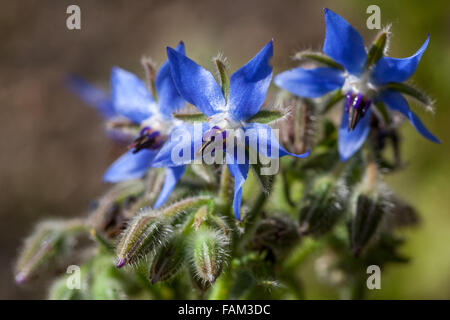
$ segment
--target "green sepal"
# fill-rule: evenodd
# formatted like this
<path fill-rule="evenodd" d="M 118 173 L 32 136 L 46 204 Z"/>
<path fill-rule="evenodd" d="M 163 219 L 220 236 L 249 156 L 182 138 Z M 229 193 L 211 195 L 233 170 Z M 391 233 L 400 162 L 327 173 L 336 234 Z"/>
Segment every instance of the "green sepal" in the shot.
<path fill-rule="evenodd" d="M 342 66 L 326 55 L 320 52 L 303 51 L 295 54 L 294 57 L 295 60 L 311 60 L 327 66 L 330 67 L 342 70 L 343 71 L 345 70 L 343 66 Z"/>
<path fill-rule="evenodd" d="M 366 68 L 368 68 L 375 64 L 383 55 L 387 43 L 388 37 L 388 33 L 386 32 L 381 32 L 375 40 L 369 50 L 366 62 Z"/>
<path fill-rule="evenodd" d="M 275 110 L 260 110 L 260 111 L 248 120 L 248 122 L 252 122 L 266 124 L 277 120 L 283 117 L 284 115 L 281 111 Z"/>
<path fill-rule="evenodd" d="M 385 124 L 389 124 L 391 120 L 389 112 L 386 106 L 383 102 L 379 101 L 378 102 L 374 104 L 375 108 L 378 112 Z"/>
<path fill-rule="evenodd" d="M 221 89 L 226 101 L 228 101 L 229 91 L 230 81 L 225 63 L 221 58 L 216 58 L 215 61 L 219 75 L 221 84 Z"/>
<path fill-rule="evenodd" d="M 341 100 L 345 97 L 344 96 L 342 93 L 341 89 L 340 88 L 334 91 L 325 98 L 321 109 L 321 113 L 324 114 L 326 113 L 335 105 Z"/>
<path fill-rule="evenodd" d="M 206 122 L 207 120 L 207 116 L 206 116 L 202 113 L 179 113 L 177 114 L 173 114 L 174 117 L 185 122 L 193 123 L 198 122 Z"/>
<path fill-rule="evenodd" d="M 407 95 L 415 99 L 426 106 L 430 106 L 433 104 L 431 98 L 419 90 L 405 83 L 401 83 L 394 82 L 386 84 L 385 88 L 389 90 L 394 90 Z"/>

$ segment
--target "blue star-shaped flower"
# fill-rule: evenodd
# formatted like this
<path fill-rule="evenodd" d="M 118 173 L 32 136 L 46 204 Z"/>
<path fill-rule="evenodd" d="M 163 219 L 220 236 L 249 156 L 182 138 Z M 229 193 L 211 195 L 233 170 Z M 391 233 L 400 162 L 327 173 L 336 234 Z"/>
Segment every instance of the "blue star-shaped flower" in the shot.
<path fill-rule="evenodd" d="M 180 96 L 173 83 L 170 70 L 169 62 L 165 61 L 156 75 L 155 83 L 157 98 L 153 97 L 144 82 L 135 75 L 118 67 L 113 67 L 111 75 L 111 97 L 102 91 L 90 85 L 78 78 L 72 78 L 71 87 L 87 103 L 93 105 L 107 118 L 120 116 L 129 120 L 141 128 L 140 134 L 131 146 L 130 150 L 115 161 L 104 174 L 103 181 L 115 183 L 126 180 L 139 178 L 143 177 L 152 165 L 154 159 L 172 130 L 182 122 L 174 118 L 171 114 L 185 105 L 186 101 Z M 154 205 L 155 209 L 161 207 L 167 199 L 185 170 L 185 165 L 166 168 L 164 185 Z M 177 54 L 185 55 L 184 43 L 180 42 L 176 49 Z"/>
<path fill-rule="evenodd" d="M 232 134 L 240 130 L 245 138 L 239 141 L 251 146 L 256 146 L 257 152 L 269 158 L 277 158 L 289 154 L 298 157 L 304 157 L 308 154 L 296 155 L 288 152 L 280 146 L 270 127 L 264 124 L 247 122 L 248 120 L 258 112 L 265 99 L 272 77 L 272 69 L 269 62 L 273 55 L 273 45 L 271 40 L 255 57 L 231 76 L 229 85 L 228 96 L 224 95 L 220 87 L 210 72 L 175 50 L 168 48 L 167 52 L 175 85 L 182 96 L 190 103 L 195 106 L 204 114 L 210 118 L 200 125 L 200 135 L 195 132 L 198 127 L 194 124 L 187 124 L 172 133 L 170 139 L 163 147 L 155 160 L 154 166 L 169 166 L 190 163 L 198 156 L 202 157 L 202 147 L 210 141 L 211 137 L 218 133 L 226 139 Z M 233 209 L 236 218 L 240 221 L 240 214 L 242 187 L 247 177 L 249 168 L 249 158 L 245 154 L 244 159 L 240 158 L 236 151 L 225 148 L 225 160 L 231 174 L 235 178 Z M 179 153 L 180 149 L 183 156 L 176 159 L 172 155 Z M 268 148 L 261 148 L 262 144 Z"/>
<path fill-rule="evenodd" d="M 321 67 L 313 69 L 296 68 L 277 75 L 274 80 L 276 85 L 294 94 L 302 97 L 315 98 L 340 88 L 345 98 L 341 123 L 338 136 L 338 147 L 341 158 L 344 161 L 351 157 L 363 144 L 369 134 L 372 111 L 372 104 L 382 100 L 389 108 L 405 115 L 418 132 L 431 141 L 439 143 L 438 139 L 429 132 L 415 113 L 411 111 L 406 100 L 398 91 L 388 88 L 387 84 L 404 82 L 413 75 L 429 41 L 429 37 L 418 51 L 410 57 L 401 59 L 382 56 L 372 66 L 368 66 L 367 61 L 368 56 L 361 36 L 347 21 L 329 9 L 325 9 L 326 35 L 323 47 L 323 52 L 337 63 L 337 67 Z"/>

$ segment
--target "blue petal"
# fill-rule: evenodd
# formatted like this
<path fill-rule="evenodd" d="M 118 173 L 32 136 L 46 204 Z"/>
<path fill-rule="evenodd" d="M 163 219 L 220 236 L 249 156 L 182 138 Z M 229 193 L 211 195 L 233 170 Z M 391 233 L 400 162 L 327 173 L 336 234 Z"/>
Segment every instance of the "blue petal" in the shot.
<path fill-rule="evenodd" d="M 167 52 L 171 68 L 172 78 L 181 96 L 190 103 L 194 105 L 203 113 L 208 116 L 210 116 L 218 112 L 219 109 L 225 107 L 225 99 L 219 86 L 211 73 L 193 61 L 182 54 L 169 47 L 168 46 Z"/>
<path fill-rule="evenodd" d="M 203 134 L 210 128 L 206 123 L 200 123 L 190 124 L 186 123 L 173 129 L 167 142 L 163 146 L 156 157 L 153 163 L 153 167 L 170 167 L 184 165 L 192 162 L 194 159 L 201 158 L 201 153 L 198 153 L 202 145 Z"/>
<path fill-rule="evenodd" d="M 367 57 L 367 54 L 365 49 L 363 40 L 358 32 L 344 19 L 329 9 L 324 9 L 326 28 L 326 34 L 323 48 L 323 52 L 340 64 L 350 73 L 355 74 L 360 74 Z"/>
<path fill-rule="evenodd" d="M 427 47 L 429 42 L 430 36 L 428 35 L 427 39 L 419 50 L 415 54 L 410 57 L 406 58 L 399 58 L 383 57 L 377 61 L 374 67 L 372 74 L 373 79 L 380 84 L 383 84 L 391 82 L 401 82 L 405 81 L 412 76 L 416 69 L 421 58 Z"/>
<path fill-rule="evenodd" d="M 273 41 L 270 41 L 258 54 L 231 76 L 230 83 L 228 104 L 230 112 L 236 120 L 247 120 L 259 111 L 260 107 L 264 103 L 266 96 L 272 77 L 272 68 L 269 63 L 273 55 Z"/>
<path fill-rule="evenodd" d="M 113 67 L 111 75 L 111 81 L 112 99 L 116 112 L 124 116 L 134 122 L 139 123 L 151 116 L 155 109 L 154 100 L 147 87 L 136 75 L 117 67 Z"/>
<path fill-rule="evenodd" d="M 181 177 L 185 171 L 185 166 L 179 166 L 177 167 L 170 167 L 166 168 L 165 173 L 165 179 L 163 187 L 154 205 L 154 208 L 157 209 L 161 207 L 167 200 L 171 193 L 175 187 L 178 181 Z"/>
<path fill-rule="evenodd" d="M 103 182 L 109 182 L 114 183 L 126 180 L 135 179 L 143 177 L 151 166 L 153 160 L 157 153 L 157 151 L 151 150 L 141 150 L 134 155 L 130 149 L 129 151 L 116 160 L 108 169 L 105 174 L 103 178 Z"/>
<path fill-rule="evenodd" d="M 232 156 L 228 153 L 226 153 L 226 160 L 228 168 L 235 181 L 234 189 L 233 210 L 235 216 L 237 220 L 241 221 L 240 213 L 242 197 L 242 187 L 247 177 L 249 169 L 249 165 L 247 160 L 244 164 L 238 164 L 237 158 Z"/>
<path fill-rule="evenodd" d="M 341 159 L 343 162 L 349 159 L 355 152 L 359 150 L 364 143 L 370 131 L 370 124 L 372 112 L 370 107 L 367 112 L 364 116 L 359 122 L 353 130 L 348 130 L 348 111 L 347 113 L 343 107 L 343 112 L 342 116 L 341 123 L 338 133 L 338 149 Z"/>
<path fill-rule="evenodd" d="M 159 111 L 164 115 L 170 117 L 172 113 L 183 107 L 187 102 L 182 98 L 178 92 L 172 79 L 169 61 L 166 61 L 161 67 L 157 73 L 155 81 L 156 89 L 158 97 L 158 101 Z M 176 49 L 176 51 L 183 55 L 185 54 L 184 42 L 180 42 Z"/>
<path fill-rule="evenodd" d="M 93 86 L 83 79 L 75 75 L 70 75 L 67 80 L 68 86 L 74 93 L 78 95 L 81 100 L 85 103 L 96 108 L 104 118 L 110 118 L 116 115 L 114 108 L 108 93 Z"/>
<path fill-rule="evenodd" d="M 314 98 L 319 97 L 329 92 L 341 87 L 344 83 L 345 79 L 341 70 L 334 68 L 322 68 L 310 69 L 296 68 L 280 73 L 275 77 L 274 82 L 277 86 L 288 91 L 293 94 L 302 97 Z"/>
<path fill-rule="evenodd" d="M 409 106 L 407 102 L 403 96 L 399 93 L 391 90 L 386 90 L 388 91 L 383 91 L 379 98 L 388 105 L 390 109 L 397 111 L 401 113 L 406 116 L 414 127 L 421 135 L 430 140 L 436 143 L 440 143 L 440 140 L 427 130 L 427 129 L 416 114 L 410 110 Z"/>
<path fill-rule="evenodd" d="M 247 141 L 248 145 L 264 156 L 272 159 L 276 159 L 284 156 L 289 155 L 299 158 L 303 158 L 309 156 L 309 151 L 303 154 L 298 155 L 287 151 L 280 145 L 277 138 L 274 134 L 272 128 L 264 124 L 254 123 L 248 123 L 245 128 L 245 134 Z"/>

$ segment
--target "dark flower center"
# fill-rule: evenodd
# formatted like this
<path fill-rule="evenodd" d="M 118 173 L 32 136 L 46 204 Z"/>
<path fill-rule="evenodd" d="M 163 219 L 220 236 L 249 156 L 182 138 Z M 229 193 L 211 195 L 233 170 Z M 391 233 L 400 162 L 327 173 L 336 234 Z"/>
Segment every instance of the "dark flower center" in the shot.
<path fill-rule="evenodd" d="M 202 138 L 203 143 L 201 147 L 197 152 L 198 153 L 202 152 L 209 146 L 219 139 L 219 135 L 221 135 L 223 146 L 225 148 L 226 139 L 227 135 L 227 131 L 222 129 L 217 126 L 214 126 L 207 131 L 206 131 Z M 212 152 L 214 151 L 213 149 Z"/>
<path fill-rule="evenodd" d="M 159 131 L 153 130 L 149 127 L 145 127 L 141 130 L 140 134 L 133 142 L 129 147 L 129 149 L 134 149 L 132 153 L 136 153 L 143 149 L 148 149 L 152 150 L 159 149 L 162 145 L 164 141 L 163 137 Z"/>
<path fill-rule="evenodd" d="M 350 91 L 346 93 L 345 102 L 345 110 L 348 114 L 349 119 L 348 124 L 348 129 L 353 130 L 361 119 L 362 119 L 370 107 L 371 105 L 371 100 L 366 98 L 362 94 L 358 93 L 357 95 Z"/>

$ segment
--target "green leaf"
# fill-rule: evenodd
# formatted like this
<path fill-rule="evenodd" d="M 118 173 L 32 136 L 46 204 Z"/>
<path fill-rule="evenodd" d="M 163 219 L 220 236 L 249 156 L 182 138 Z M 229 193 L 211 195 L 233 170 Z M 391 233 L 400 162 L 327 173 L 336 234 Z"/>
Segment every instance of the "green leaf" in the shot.
<path fill-rule="evenodd" d="M 173 114 L 174 117 L 185 122 L 204 122 L 208 119 L 207 118 L 204 114 L 200 113 L 183 113 L 181 114 Z"/>
<path fill-rule="evenodd" d="M 343 70 L 345 70 L 342 66 L 326 55 L 320 52 L 303 51 L 295 54 L 294 59 L 297 60 L 312 60 L 321 64 L 338 69 L 345 71 Z"/>
<path fill-rule="evenodd" d="M 249 118 L 248 122 L 255 122 L 265 124 L 272 122 L 279 119 L 285 115 L 280 111 L 274 110 L 261 110 L 255 115 L 250 119 Z"/>
<path fill-rule="evenodd" d="M 426 106 L 431 106 L 432 102 L 431 98 L 419 90 L 405 83 L 399 83 L 393 82 L 386 85 L 386 89 L 394 90 L 407 95 L 414 98 L 418 101 Z"/>

